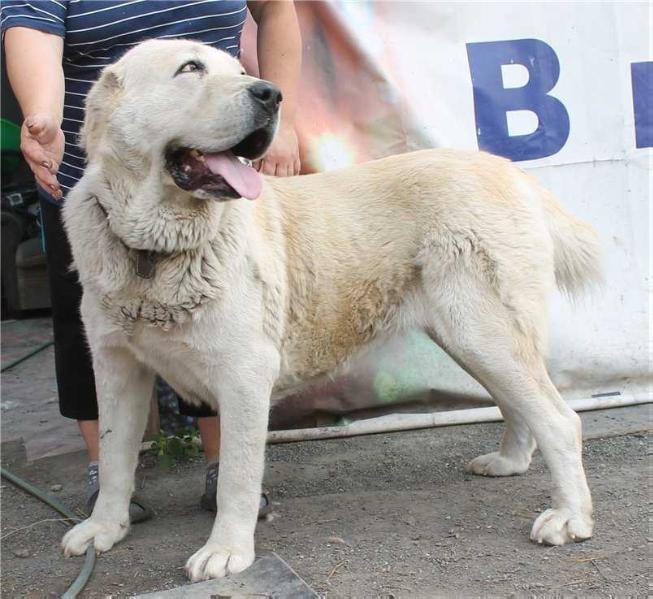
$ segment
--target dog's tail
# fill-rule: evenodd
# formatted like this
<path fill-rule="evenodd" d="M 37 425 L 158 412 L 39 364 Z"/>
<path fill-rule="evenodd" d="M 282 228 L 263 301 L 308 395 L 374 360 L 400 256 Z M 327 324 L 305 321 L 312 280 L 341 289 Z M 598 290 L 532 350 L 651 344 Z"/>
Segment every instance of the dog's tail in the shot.
<path fill-rule="evenodd" d="M 554 248 L 554 263 L 556 283 L 560 289 L 572 296 L 576 295 L 592 285 L 602 281 L 601 270 L 600 247 L 598 237 L 594 229 L 590 225 L 579 220 L 566 212 L 555 199 L 547 192 L 544 201 L 549 230 L 553 240 Z"/>

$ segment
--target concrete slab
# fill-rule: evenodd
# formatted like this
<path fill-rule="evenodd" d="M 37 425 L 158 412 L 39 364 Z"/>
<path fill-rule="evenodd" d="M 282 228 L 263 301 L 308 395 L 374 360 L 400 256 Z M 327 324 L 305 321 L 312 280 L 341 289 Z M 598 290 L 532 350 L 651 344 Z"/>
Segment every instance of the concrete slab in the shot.
<path fill-rule="evenodd" d="M 271 553 L 256 558 L 253 565 L 244 572 L 219 580 L 213 580 L 182 586 L 166 591 L 138 595 L 133 599 L 196 599 L 222 597 L 227 597 L 231 598 L 260 596 L 271 599 L 317 599 L 318 595 L 288 564 L 275 553 Z"/>
<path fill-rule="evenodd" d="M 580 413 L 583 425 L 583 436 L 584 440 L 596 439 L 629 434 L 633 434 L 646 431 L 650 431 L 653 423 L 651 409 L 653 404 L 644 404 L 614 409 L 591 411 Z"/>
<path fill-rule="evenodd" d="M 61 416 L 59 412 L 56 382 L 54 372 L 54 347 L 50 347 L 1 374 L 2 392 L 0 406 L 2 411 L 1 434 L 3 443 L 10 441 L 20 441 L 24 443 L 28 460 L 37 460 L 45 457 L 79 451 L 84 447 L 76 422 Z M 16 356 L 18 352 L 9 350 L 7 355 Z M 3 352 L 7 341 L 3 335 Z"/>

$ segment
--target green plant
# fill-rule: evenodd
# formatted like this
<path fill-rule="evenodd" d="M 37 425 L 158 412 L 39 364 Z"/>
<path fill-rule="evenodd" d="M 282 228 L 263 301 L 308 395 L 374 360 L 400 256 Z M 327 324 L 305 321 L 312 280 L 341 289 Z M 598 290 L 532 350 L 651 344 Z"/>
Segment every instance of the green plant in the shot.
<path fill-rule="evenodd" d="M 168 435 L 161 431 L 154 439 L 151 448 L 155 451 L 160 463 L 165 467 L 170 468 L 177 464 L 178 461 L 198 456 L 201 450 L 201 443 L 198 430 L 189 428 L 180 430 L 176 435 Z"/>

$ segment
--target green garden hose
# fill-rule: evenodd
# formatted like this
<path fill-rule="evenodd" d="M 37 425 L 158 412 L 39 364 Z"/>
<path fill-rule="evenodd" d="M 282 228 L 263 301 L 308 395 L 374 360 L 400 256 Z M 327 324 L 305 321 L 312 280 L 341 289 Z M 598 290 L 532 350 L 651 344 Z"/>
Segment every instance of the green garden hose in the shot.
<path fill-rule="evenodd" d="M 57 498 L 45 492 L 3 468 L 0 467 L 0 475 L 8 480 L 18 487 L 34 496 L 51 507 L 71 521 L 78 522 L 80 519 Z M 83 566 L 77 577 L 61 597 L 64 599 L 74 599 L 81 591 L 88 581 L 93 571 L 96 556 L 94 548 L 92 544 L 87 550 Z"/>
<path fill-rule="evenodd" d="M 23 355 L 7 363 L 1 367 L 0 372 L 4 372 L 9 369 L 10 369 L 29 358 L 52 345 L 53 345 L 54 341 L 50 340 L 50 341 L 45 342 Z"/>

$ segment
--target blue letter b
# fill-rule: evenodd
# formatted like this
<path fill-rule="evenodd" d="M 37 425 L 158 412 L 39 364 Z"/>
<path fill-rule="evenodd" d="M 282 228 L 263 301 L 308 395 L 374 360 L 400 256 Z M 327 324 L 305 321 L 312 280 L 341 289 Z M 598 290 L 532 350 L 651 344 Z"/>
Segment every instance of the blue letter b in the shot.
<path fill-rule="evenodd" d="M 553 49 L 541 40 L 533 39 L 472 43 L 466 44 L 473 87 L 477 140 L 480 149 L 518 161 L 541 158 L 555 154 L 564 146 L 569 135 L 570 123 L 567 111 L 561 101 L 547 94 L 557 82 L 560 71 L 559 61 Z M 530 134 L 509 136 L 507 112 L 518 110 L 532 111 L 537 117 L 539 122 L 536 130 Z M 504 88 L 501 65 L 520 64 L 528 70 L 529 80 L 522 88 Z"/>

